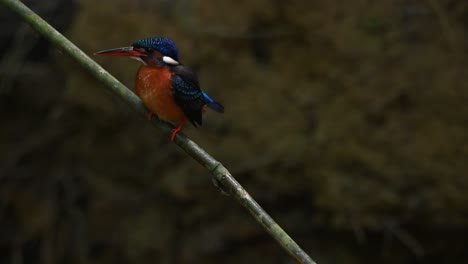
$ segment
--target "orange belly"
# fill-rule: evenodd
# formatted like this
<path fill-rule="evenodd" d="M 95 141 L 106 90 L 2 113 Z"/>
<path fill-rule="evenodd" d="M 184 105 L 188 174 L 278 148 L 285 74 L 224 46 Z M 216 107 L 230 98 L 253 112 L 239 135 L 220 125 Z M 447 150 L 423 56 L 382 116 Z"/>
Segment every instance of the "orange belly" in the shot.
<path fill-rule="evenodd" d="M 178 124 L 185 119 L 185 115 L 175 101 L 173 95 L 171 84 L 171 74 L 167 68 L 160 68 L 142 65 L 138 71 L 135 86 L 137 95 L 139 96 L 145 106 L 152 112 L 158 116 L 158 118 L 164 121 Z"/>

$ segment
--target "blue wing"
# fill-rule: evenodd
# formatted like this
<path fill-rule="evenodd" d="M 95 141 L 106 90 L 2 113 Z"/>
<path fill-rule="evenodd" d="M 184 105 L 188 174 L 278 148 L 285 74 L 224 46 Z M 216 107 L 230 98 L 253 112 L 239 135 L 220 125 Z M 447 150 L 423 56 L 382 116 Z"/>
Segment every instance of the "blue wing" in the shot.
<path fill-rule="evenodd" d="M 180 65 L 171 67 L 172 75 L 171 79 L 173 88 L 174 96 L 176 102 L 190 121 L 195 127 L 202 124 L 202 109 L 205 105 L 219 112 L 223 112 L 224 108 L 222 105 L 212 99 L 204 92 L 200 89 L 198 79 L 194 72 L 184 65 Z"/>

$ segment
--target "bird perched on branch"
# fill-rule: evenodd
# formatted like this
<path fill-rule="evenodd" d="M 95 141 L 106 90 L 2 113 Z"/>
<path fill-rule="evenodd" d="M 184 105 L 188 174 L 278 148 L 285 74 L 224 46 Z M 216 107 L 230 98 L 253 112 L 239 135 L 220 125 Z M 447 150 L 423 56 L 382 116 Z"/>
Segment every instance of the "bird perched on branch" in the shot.
<path fill-rule="evenodd" d="M 143 63 L 139 69 L 136 76 L 135 86 L 136 92 L 144 104 L 150 111 L 147 119 L 151 120 L 153 113 L 157 115 L 160 120 L 176 124 L 178 127 L 172 130 L 171 141 L 174 141 L 176 135 L 183 127 L 187 119 L 196 127 L 202 124 L 202 113 L 205 110 L 206 106 L 220 113 L 224 112 L 224 107 L 219 103 L 210 98 L 199 86 L 198 78 L 194 72 L 189 68 L 181 63 L 179 58 L 178 49 L 173 41 L 167 38 L 159 37 L 138 40 L 130 46 L 100 51 L 95 53 L 95 55 L 104 56 L 126 56 L 134 58 Z"/>

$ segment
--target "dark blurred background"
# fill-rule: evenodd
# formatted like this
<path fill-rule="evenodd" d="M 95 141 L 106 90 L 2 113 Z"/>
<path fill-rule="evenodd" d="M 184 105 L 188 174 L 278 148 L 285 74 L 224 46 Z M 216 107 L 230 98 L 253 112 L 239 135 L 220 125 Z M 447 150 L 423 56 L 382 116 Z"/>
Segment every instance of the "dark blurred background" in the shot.
<path fill-rule="evenodd" d="M 227 107 L 224 116 L 207 111 L 203 128 L 187 126 L 184 132 L 222 162 L 258 201 L 318 263 L 468 263 L 468 114 L 467 63 L 468 2 L 464 0 L 242 1 L 138 0 L 30 0 L 25 2 L 90 55 L 95 51 L 129 45 L 138 39 L 156 36 L 168 36 L 178 44 L 183 62 L 197 70 L 203 89 Z M 0 263 L 22 264 L 89 263 L 294 263 L 234 199 L 219 194 L 205 170 L 66 56 L 47 42 L 2 6 L 0 15 Z M 139 63 L 127 58 L 99 58 L 95 59 L 131 89 Z"/>

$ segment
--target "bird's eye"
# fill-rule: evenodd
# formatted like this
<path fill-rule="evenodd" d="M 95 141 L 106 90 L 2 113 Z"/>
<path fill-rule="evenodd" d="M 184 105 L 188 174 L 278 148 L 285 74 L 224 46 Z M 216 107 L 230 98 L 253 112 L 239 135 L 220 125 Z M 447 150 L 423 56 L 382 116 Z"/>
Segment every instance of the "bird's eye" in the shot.
<path fill-rule="evenodd" d="M 145 48 L 145 51 L 148 53 L 152 53 L 154 50 L 151 48 Z"/>

